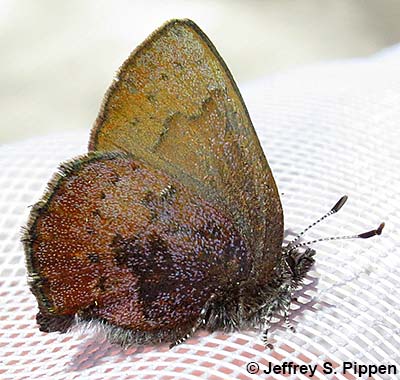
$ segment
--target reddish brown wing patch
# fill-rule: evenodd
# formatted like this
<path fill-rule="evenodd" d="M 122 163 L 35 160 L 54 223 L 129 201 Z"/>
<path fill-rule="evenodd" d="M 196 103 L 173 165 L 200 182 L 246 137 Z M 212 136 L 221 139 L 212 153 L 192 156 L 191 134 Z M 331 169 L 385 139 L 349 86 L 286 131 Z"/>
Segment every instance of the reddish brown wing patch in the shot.
<path fill-rule="evenodd" d="M 217 210 L 170 177 L 128 156 L 119 154 L 90 154 L 62 166 L 61 173 L 54 178 L 43 201 L 34 206 L 25 241 L 31 287 L 39 302 L 40 310 L 38 321 L 46 331 L 63 330 L 68 322 L 68 317 L 77 314 L 86 319 L 101 319 L 115 326 L 143 332 L 190 326 L 211 294 L 226 289 L 235 282 L 248 277 L 252 263 L 242 241 L 231 222 Z"/>

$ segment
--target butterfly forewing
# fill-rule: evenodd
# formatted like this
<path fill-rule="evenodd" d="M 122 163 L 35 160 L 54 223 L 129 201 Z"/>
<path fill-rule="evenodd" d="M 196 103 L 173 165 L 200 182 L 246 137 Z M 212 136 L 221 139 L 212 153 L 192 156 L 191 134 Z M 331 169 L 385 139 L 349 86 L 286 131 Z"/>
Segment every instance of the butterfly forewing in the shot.
<path fill-rule="evenodd" d="M 91 135 L 89 150 L 110 151 L 120 150 L 131 153 L 153 167 L 163 171 L 177 179 L 191 190 L 219 209 L 231 216 L 237 229 L 255 258 L 255 266 L 263 265 L 264 269 L 258 272 L 267 280 L 281 249 L 283 234 L 283 214 L 275 182 L 238 89 L 227 67 L 210 41 L 194 23 L 188 20 L 173 20 L 161 27 L 133 52 L 121 68 L 117 78 L 109 90 Z"/>

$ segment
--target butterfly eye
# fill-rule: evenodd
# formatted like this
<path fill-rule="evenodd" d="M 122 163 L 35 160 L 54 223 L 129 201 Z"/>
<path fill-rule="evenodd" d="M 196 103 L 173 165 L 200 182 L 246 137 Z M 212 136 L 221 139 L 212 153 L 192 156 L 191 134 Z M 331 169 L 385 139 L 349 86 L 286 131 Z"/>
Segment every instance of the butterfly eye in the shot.
<path fill-rule="evenodd" d="M 296 262 L 293 256 L 289 255 L 288 255 L 285 260 L 290 270 L 292 275 L 294 275 L 296 268 Z"/>

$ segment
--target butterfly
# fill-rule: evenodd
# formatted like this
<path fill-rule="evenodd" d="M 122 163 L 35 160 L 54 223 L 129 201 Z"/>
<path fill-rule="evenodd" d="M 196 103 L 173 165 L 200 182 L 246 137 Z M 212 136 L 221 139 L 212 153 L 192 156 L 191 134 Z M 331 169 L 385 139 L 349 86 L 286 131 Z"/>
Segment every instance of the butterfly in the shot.
<path fill-rule="evenodd" d="M 30 287 L 38 302 L 37 324 L 42 332 L 66 332 L 78 321 L 97 322 L 105 327 L 110 340 L 125 346 L 163 342 L 179 344 L 200 329 L 231 331 L 257 326 L 264 327 L 264 342 L 268 346 L 267 333 L 273 313 L 281 313 L 287 319 L 294 289 L 299 287 L 314 261 L 314 251 L 308 248 L 302 251 L 293 243 L 283 248 L 283 213 L 278 190 L 238 88 L 226 65 L 211 42 L 196 24 L 189 20 L 171 20 L 158 29 L 133 52 L 123 65 L 107 93 L 91 134 L 88 153 L 62 164 L 50 182 L 42 199 L 33 206 L 23 238 Z M 344 196 L 330 212 L 335 213 L 345 202 Z M 380 231 L 366 233 L 372 236 Z"/>

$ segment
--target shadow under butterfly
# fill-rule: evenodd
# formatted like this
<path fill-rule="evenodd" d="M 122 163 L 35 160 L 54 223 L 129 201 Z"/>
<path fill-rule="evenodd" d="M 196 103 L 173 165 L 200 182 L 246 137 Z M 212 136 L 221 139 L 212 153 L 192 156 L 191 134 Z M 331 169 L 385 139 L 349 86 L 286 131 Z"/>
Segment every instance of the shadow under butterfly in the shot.
<path fill-rule="evenodd" d="M 277 187 L 239 91 L 227 67 L 210 41 L 191 20 L 171 20 L 157 30 L 135 50 L 122 66 L 116 79 L 108 91 L 91 134 L 88 153 L 63 164 L 50 182 L 42 199 L 33 207 L 23 238 L 31 289 L 38 302 L 37 321 L 42 332 L 67 331 L 79 321 L 97 321 L 106 328 L 109 339 L 124 346 L 168 341 L 173 346 L 182 342 L 198 329 L 231 331 L 259 326 L 264 329 L 263 342 L 268 346 L 267 334 L 272 316 L 278 312 L 287 320 L 293 292 L 298 288 L 314 261 L 314 251 L 298 241 L 304 232 L 342 207 L 348 197 L 342 197 L 332 210 L 283 247 L 283 214 Z M 379 228 L 359 235 L 339 238 L 369 237 L 382 233 L 383 223 Z"/>

